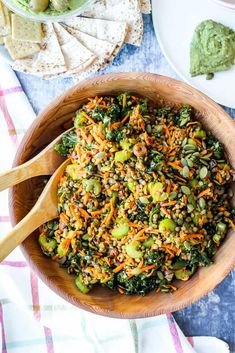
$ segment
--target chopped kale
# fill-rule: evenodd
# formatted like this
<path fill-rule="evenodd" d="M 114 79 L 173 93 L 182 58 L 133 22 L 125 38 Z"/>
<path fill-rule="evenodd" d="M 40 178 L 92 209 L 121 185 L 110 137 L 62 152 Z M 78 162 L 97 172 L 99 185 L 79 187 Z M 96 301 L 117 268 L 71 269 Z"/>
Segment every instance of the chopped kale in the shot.
<path fill-rule="evenodd" d="M 119 286 L 124 289 L 125 293 L 130 295 L 134 294 L 141 295 L 145 295 L 150 292 L 156 289 L 157 288 L 157 284 L 156 280 L 157 280 L 156 276 L 147 277 L 144 273 L 143 275 L 143 273 L 138 276 L 136 276 L 129 278 L 128 277 L 124 271 L 122 271 L 118 273 L 117 277 L 117 281 Z"/>
<path fill-rule="evenodd" d="M 78 142 L 78 138 L 75 131 L 70 131 L 72 132 L 67 133 L 62 137 L 61 142 L 57 143 L 54 147 L 55 152 L 56 151 L 63 156 L 65 156 L 65 157 L 69 154 L 71 150 L 73 150 L 76 145 Z"/>

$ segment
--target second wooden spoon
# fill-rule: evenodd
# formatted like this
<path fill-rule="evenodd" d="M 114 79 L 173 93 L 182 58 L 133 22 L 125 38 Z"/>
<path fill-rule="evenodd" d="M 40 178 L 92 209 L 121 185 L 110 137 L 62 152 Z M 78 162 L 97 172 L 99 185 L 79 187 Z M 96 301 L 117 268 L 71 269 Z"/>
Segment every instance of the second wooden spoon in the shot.
<path fill-rule="evenodd" d="M 58 201 L 57 198 L 57 193 L 58 183 L 66 167 L 70 160 L 65 160 L 55 172 L 50 179 L 47 184 L 36 203 L 29 213 L 6 235 L 0 238 L 0 262 L 7 256 L 20 244 L 26 239 L 28 235 L 38 228 L 40 225 L 57 217 L 58 213 L 57 206 Z"/>

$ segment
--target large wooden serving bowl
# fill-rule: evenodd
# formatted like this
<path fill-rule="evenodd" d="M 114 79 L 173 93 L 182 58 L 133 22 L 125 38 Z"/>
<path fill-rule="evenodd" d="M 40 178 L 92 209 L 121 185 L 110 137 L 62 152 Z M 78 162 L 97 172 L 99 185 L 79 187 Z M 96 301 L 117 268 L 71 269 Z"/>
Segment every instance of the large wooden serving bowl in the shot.
<path fill-rule="evenodd" d="M 153 101 L 158 105 L 165 103 L 173 105 L 188 104 L 192 105 L 198 113 L 198 118 L 208 130 L 212 132 L 225 146 L 230 162 L 235 169 L 235 123 L 218 105 L 201 93 L 188 85 L 169 78 L 153 74 L 143 73 L 120 73 L 106 75 L 83 82 L 75 86 L 56 99 L 41 113 L 30 127 L 21 143 L 13 165 L 18 165 L 28 160 L 67 128 L 71 127 L 71 119 L 76 111 L 91 96 L 115 95 L 124 92 L 128 92 L 145 97 Z M 191 304 L 206 294 L 218 285 L 234 266 L 235 262 L 235 236 L 234 231 L 230 230 L 223 244 L 216 255 L 214 264 L 208 267 L 199 269 L 192 278 L 186 282 L 179 281 L 175 283 L 179 289 L 172 294 L 166 294 L 153 292 L 144 297 L 138 296 L 128 296 L 97 286 L 87 295 L 82 294 L 75 286 L 73 277 L 67 274 L 66 270 L 59 267 L 58 263 L 54 262 L 42 254 L 37 241 L 37 231 L 30 235 L 22 245 L 23 252 L 30 266 L 51 289 L 69 302 L 81 308 L 101 315 L 120 318 L 136 318 L 147 317 L 178 310 Z M 37 177 L 16 186 L 10 190 L 10 213 L 13 226 L 25 216 L 37 199 L 38 195 L 42 189 L 45 181 L 44 177 Z"/>

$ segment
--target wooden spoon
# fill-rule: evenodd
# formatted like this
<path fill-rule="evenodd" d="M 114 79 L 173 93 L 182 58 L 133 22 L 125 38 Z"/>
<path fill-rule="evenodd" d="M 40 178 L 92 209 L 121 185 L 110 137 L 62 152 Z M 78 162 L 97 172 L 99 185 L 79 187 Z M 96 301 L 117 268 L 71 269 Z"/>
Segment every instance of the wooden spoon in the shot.
<path fill-rule="evenodd" d="M 27 238 L 27 236 L 37 229 L 40 225 L 57 217 L 58 213 L 57 206 L 58 202 L 57 197 L 57 189 L 58 183 L 67 165 L 71 161 L 67 159 L 68 160 L 64 161 L 51 177 L 39 198 L 34 206 L 28 214 L 6 235 L 0 238 L 0 262 L 16 248 L 20 244 Z"/>
<path fill-rule="evenodd" d="M 49 175 L 53 174 L 60 164 L 64 161 L 65 157 L 63 157 L 58 153 L 54 149 L 55 144 L 59 142 L 63 136 L 72 130 L 74 128 L 71 128 L 60 135 L 55 139 L 44 149 L 40 153 L 30 160 L 23 164 L 5 172 L 0 173 L 0 191 L 17 184 L 23 181 L 31 178 L 36 176 L 45 175 Z"/>

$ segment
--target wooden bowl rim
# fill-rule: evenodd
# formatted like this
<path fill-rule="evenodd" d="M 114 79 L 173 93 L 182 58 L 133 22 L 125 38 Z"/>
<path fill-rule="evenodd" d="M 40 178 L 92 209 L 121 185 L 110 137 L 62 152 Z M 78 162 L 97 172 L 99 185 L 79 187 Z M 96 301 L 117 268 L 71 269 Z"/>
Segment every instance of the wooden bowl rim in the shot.
<path fill-rule="evenodd" d="M 75 85 L 57 97 L 48 105 L 39 114 L 27 130 L 19 146 L 13 162 L 13 167 L 18 165 L 21 156 L 27 144 L 27 139 L 31 132 L 38 128 L 40 126 L 40 122 L 48 115 L 49 111 L 58 107 L 70 96 L 72 96 L 77 90 L 81 90 L 87 86 L 102 85 L 103 80 L 115 80 L 117 81 L 125 78 L 129 80 L 134 80 L 142 82 L 147 79 L 153 83 L 159 83 L 166 85 L 182 88 L 189 92 L 196 95 L 198 99 L 202 98 L 210 107 L 210 110 L 216 110 L 234 131 L 234 137 L 235 135 L 235 123 L 231 117 L 216 103 L 210 98 L 200 91 L 185 83 L 175 79 L 161 75 L 151 73 L 139 72 L 121 72 L 117 73 L 112 73 L 89 79 Z M 103 316 L 115 318 L 125 319 L 142 318 L 151 317 L 179 310 L 193 304 L 211 291 L 225 278 L 235 265 L 235 254 L 221 273 L 221 277 L 215 282 L 212 285 L 202 289 L 197 295 L 191 295 L 187 297 L 179 304 L 169 304 L 166 309 L 164 308 L 154 310 L 143 313 L 130 313 L 111 311 L 94 311 L 94 309 L 59 288 L 51 281 L 47 277 L 46 273 L 40 271 L 37 265 L 26 249 L 23 242 L 20 246 L 24 256 L 29 265 L 42 281 L 54 292 L 65 300 L 79 308 Z M 11 207 L 14 196 L 13 187 L 9 191 L 9 206 L 10 220 L 13 227 L 17 223 L 15 213 L 13 207 Z"/>

